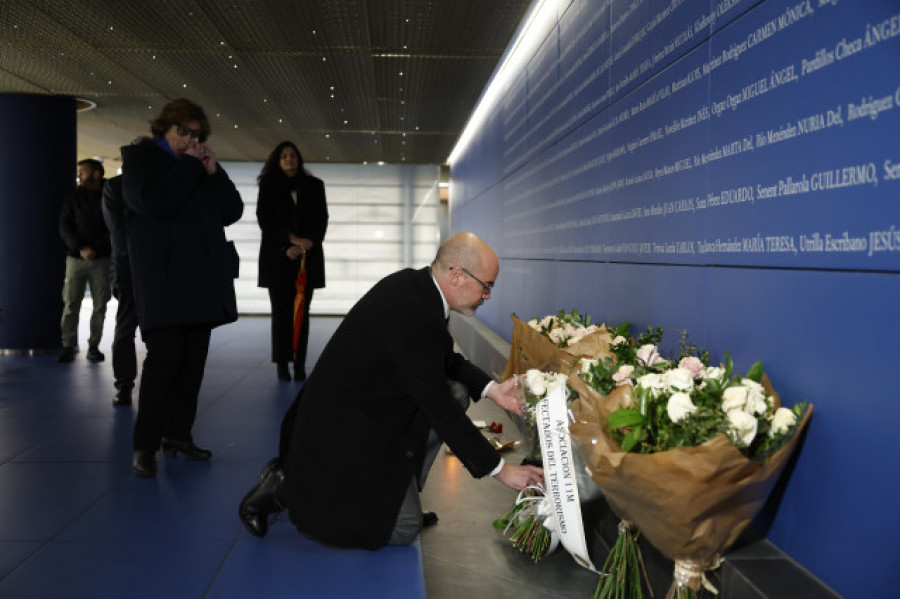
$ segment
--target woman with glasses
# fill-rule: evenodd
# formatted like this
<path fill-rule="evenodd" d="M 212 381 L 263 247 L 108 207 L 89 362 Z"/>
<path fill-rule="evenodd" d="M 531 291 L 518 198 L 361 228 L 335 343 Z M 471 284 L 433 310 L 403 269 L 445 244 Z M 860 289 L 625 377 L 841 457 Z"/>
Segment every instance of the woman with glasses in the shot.
<path fill-rule="evenodd" d="M 257 216 L 262 235 L 259 257 L 258 286 L 268 289 L 272 314 L 272 360 L 277 365 L 277 375 L 280 380 L 291 380 L 288 363 L 294 362 L 294 380 L 306 380 L 305 366 L 309 331 L 309 309 L 314 289 L 325 287 L 324 257 L 322 246 L 328 222 L 324 183 L 305 170 L 302 156 L 296 145 L 287 140 L 277 145 L 266 161 L 258 178 L 259 188 Z M 303 291 L 303 316 L 296 351 L 294 347 L 294 303 L 298 293 L 295 283 L 301 267 L 305 262 L 306 282 Z"/>
<path fill-rule="evenodd" d="M 233 245 L 226 240 L 224 228 L 240 219 L 243 211 L 243 200 L 205 141 L 211 130 L 203 108 L 183 98 L 166 104 L 150 126 L 152 138 L 144 138 L 122 148 L 122 175 L 127 239 L 138 319 L 147 353 L 142 372 L 133 441 L 133 471 L 140 476 L 156 475 L 156 451 L 161 447 L 168 458 L 180 453 L 189 460 L 208 460 L 212 453 L 195 445 L 192 433 L 212 328 L 238 318 L 233 280 L 237 275 L 238 257 Z"/>

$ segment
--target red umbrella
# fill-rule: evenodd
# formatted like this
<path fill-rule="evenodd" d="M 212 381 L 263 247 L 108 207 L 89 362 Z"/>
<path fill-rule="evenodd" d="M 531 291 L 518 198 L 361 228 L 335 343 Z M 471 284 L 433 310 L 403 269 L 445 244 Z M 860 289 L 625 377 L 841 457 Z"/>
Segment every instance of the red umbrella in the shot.
<path fill-rule="evenodd" d="M 303 250 L 301 256 L 301 264 L 296 281 L 295 279 L 296 294 L 294 302 L 293 351 L 297 351 L 301 331 L 306 307 L 305 304 L 305 289 L 307 282 L 307 273 L 305 265 L 306 255 L 306 251 Z"/>

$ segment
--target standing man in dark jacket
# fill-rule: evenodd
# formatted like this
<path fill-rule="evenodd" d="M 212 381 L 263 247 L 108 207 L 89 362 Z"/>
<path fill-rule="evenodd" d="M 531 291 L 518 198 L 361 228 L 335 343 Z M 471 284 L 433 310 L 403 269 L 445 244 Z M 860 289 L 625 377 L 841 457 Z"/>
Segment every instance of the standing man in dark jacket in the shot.
<path fill-rule="evenodd" d="M 430 440 L 444 441 L 475 478 L 490 476 L 517 490 L 544 481 L 542 468 L 506 464 L 466 414 L 465 408 L 451 391 L 450 380 L 459 381 L 475 401 L 486 396 L 505 409 L 521 414 L 513 379 L 499 383 L 453 350 L 454 342 L 445 324 L 451 310 L 470 316 L 489 297 L 500 267 L 498 257 L 484 241 L 470 233 L 459 233 L 442 244 L 430 268 L 401 270 L 382 279 L 355 304 L 332 336 L 282 424 L 279 456 L 264 467 L 261 480 L 242 501 L 238 514 L 249 531 L 258 536 L 266 535 L 269 515 L 286 506 L 293 524 L 303 533 L 325 544 L 372 549 L 414 542 L 423 525 L 418 493 L 438 445 Z"/>
<path fill-rule="evenodd" d="M 118 303 L 112 350 L 112 361 L 116 392 L 112 403 L 117 406 L 132 405 L 132 393 L 137 373 L 137 363 L 135 345 L 135 335 L 138 324 L 131 278 L 131 271 L 128 254 L 125 224 L 124 205 L 122 198 L 122 178 L 120 175 L 107 180 L 103 190 L 103 215 L 110 233 L 111 249 L 110 287 Z"/>
<path fill-rule="evenodd" d="M 62 349 L 57 359 L 60 363 L 73 361 L 77 348 L 79 316 L 86 285 L 90 285 L 93 308 L 90 322 L 89 345 L 86 357 L 93 362 L 101 361 L 105 358 L 98 348 L 102 336 L 107 304 L 110 298 L 109 273 L 110 239 L 102 214 L 101 196 L 104 180 L 104 167 L 98 160 L 86 159 L 78 162 L 77 169 L 79 184 L 74 193 L 65 200 L 59 222 L 60 233 L 68 249 L 64 286 L 62 295 L 64 305 L 61 322 Z"/>
<path fill-rule="evenodd" d="M 224 228 L 240 219 L 244 208 L 241 196 L 205 141 L 211 130 L 203 108 L 183 98 L 168 102 L 151 124 L 152 137 L 122 148 L 123 191 L 126 208 L 126 233 L 139 326 L 148 352 L 143 365 L 133 443 L 133 471 L 140 476 L 156 475 L 156 451 L 161 447 L 168 458 L 180 453 L 191 460 L 208 460 L 213 453 L 194 444 L 192 433 L 212 328 L 238 319 L 233 280 L 237 275 L 238 258 L 234 245 L 226 240 Z"/>

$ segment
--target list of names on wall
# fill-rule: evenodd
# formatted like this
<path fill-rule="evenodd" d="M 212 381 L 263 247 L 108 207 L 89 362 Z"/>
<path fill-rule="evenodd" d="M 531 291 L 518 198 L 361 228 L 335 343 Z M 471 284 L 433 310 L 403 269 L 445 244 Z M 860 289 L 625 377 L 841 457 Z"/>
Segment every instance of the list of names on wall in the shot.
<path fill-rule="evenodd" d="M 561 20 L 557 39 L 551 37 L 541 46 L 498 111 L 503 132 L 502 180 L 485 192 L 502 208 L 504 255 L 526 258 L 544 257 L 678 263 L 900 269 L 900 84 L 896 58 L 900 52 L 900 7 L 883 4 L 862 6 L 836 0 L 803 0 L 793 3 L 723 0 L 707 12 L 681 0 L 662 4 L 633 0 L 629 2 L 598 2 Z"/>

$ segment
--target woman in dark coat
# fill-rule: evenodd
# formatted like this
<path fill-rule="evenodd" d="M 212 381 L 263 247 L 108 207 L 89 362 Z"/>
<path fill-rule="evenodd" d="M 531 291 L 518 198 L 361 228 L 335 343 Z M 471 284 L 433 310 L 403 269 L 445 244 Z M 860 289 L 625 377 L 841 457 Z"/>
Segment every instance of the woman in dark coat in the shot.
<path fill-rule="evenodd" d="M 211 130 L 202 108 L 182 98 L 168 103 L 151 125 L 152 136 L 122 148 L 122 174 L 126 231 L 138 320 L 147 352 L 143 366 L 133 444 L 134 452 L 133 471 L 142 477 L 156 474 L 156 452 L 160 446 L 169 458 L 181 452 L 187 459 L 208 460 L 212 453 L 193 444 L 192 432 L 212 328 L 238 318 L 233 280 L 237 273 L 238 257 L 233 244 L 226 240 L 224 227 L 237 221 L 243 213 L 243 201 L 231 180 L 217 162 L 214 152 L 204 143 Z"/>
<path fill-rule="evenodd" d="M 277 377 L 282 380 L 291 380 L 287 364 L 294 361 L 294 380 L 306 380 L 305 366 L 309 331 L 309 311 L 314 289 L 325 287 L 324 258 L 322 244 L 328 224 L 328 215 L 323 182 L 305 171 L 302 156 L 294 143 L 285 140 L 275 148 L 266 161 L 258 178 L 259 188 L 257 216 L 262 235 L 259 257 L 258 287 L 268 288 L 272 313 L 272 360 L 277 366 Z M 294 302 L 297 291 L 295 284 L 304 254 L 307 274 L 304 315 L 297 350 L 293 350 Z"/>

